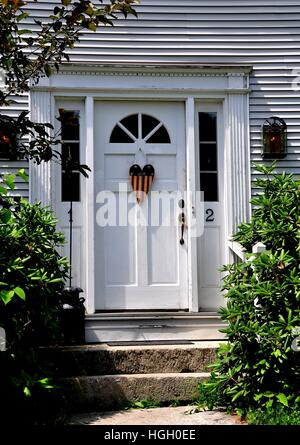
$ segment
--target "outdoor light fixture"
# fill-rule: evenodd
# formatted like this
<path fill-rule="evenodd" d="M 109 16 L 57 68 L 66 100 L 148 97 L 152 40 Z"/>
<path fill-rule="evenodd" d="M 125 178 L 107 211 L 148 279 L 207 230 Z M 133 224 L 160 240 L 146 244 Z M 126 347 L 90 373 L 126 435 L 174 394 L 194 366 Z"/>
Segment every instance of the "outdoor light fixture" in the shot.
<path fill-rule="evenodd" d="M 9 116 L 0 115 L 0 157 L 9 158 L 14 150 L 16 149 L 17 140 L 16 129 L 13 120 Z"/>
<path fill-rule="evenodd" d="M 274 116 L 266 120 L 263 125 L 263 150 L 262 157 L 265 159 L 280 159 L 284 158 L 287 154 L 287 126 L 284 120 L 278 117 Z"/>

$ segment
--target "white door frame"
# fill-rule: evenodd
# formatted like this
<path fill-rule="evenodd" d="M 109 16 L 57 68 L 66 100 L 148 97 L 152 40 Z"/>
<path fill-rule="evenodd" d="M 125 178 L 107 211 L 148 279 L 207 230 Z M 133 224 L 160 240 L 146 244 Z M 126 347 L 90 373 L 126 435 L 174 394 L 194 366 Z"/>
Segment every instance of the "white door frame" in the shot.
<path fill-rule="evenodd" d="M 130 100 L 141 99 L 152 100 L 180 100 L 186 103 L 186 133 L 187 185 L 188 190 L 195 190 L 195 135 L 194 131 L 195 101 L 207 100 L 223 102 L 225 142 L 224 147 L 225 201 L 229 215 L 225 223 L 225 233 L 228 237 L 239 223 L 248 219 L 250 215 L 250 175 L 248 77 L 251 67 L 210 67 L 196 66 L 180 67 L 176 66 L 164 67 L 88 67 L 68 65 L 64 70 L 48 79 L 42 79 L 38 85 L 32 87 L 31 96 L 31 119 L 40 122 L 54 121 L 54 103 L 56 98 L 79 98 L 85 101 L 85 120 L 86 124 L 85 139 L 85 162 L 90 166 L 94 165 L 93 152 L 90 148 L 94 146 L 93 124 L 94 118 L 94 99 L 109 100 L 119 99 Z M 95 313 L 94 289 L 94 180 L 92 171 L 85 187 L 85 218 L 86 294 L 87 311 L 91 314 Z M 45 205 L 51 205 L 53 169 L 50 163 L 35 164 L 30 162 L 30 201 L 40 201 Z M 198 312 L 197 271 L 197 250 L 192 238 L 188 232 L 188 278 L 189 312 Z M 189 198 L 187 208 L 187 218 L 191 218 L 195 205 L 193 198 Z M 229 248 L 225 258 L 230 260 Z M 85 75 L 85 82 L 81 81 Z"/>

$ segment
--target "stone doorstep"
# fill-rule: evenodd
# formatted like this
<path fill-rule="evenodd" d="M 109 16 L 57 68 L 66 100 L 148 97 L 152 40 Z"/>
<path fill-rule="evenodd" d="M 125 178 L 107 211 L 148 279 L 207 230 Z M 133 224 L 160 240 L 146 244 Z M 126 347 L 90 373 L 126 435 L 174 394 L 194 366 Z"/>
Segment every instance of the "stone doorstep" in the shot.
<path fill-rule="evenodd" d="M 111 346 L 107 345 L 87 345 L 45 349 L 42 354 L 47 354 L 47 358 L 53 361 L 58 371 L 59 376 L 65 377 L 76 376 L 85 376 L 129 374 L 186 373 L 203 372 L 209 370 L 209 365 L 214 362 L 216 355 L 216 348 L 220 342 L 195 342 L 194 344 L 182 345 Z"/>
<path fill-rule="evenodd" d="M 153 400 L 167 402 L 177 401 L 181 402 L 190 402 L 197 399 L 198 393 L 198 386 L 199 382 L 205 380 L 209 377 L 209 373 L 167 373 L 145 374 L 123 375 L 86 376 L 78 377 L 72 377 L 61 379 L 60 382 L 64 387 L 68 409 L 71 413 L 97 411 L 122 408 L 128 401 Z"/>

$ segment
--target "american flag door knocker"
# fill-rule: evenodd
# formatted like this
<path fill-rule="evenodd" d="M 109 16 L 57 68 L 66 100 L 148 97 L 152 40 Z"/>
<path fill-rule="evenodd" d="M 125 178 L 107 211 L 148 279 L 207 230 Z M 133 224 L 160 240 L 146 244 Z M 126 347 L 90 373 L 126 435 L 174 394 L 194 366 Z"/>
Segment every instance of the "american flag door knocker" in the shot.
<path fill-rule="evenodd" d="M 136 199 L 139 204 L 142 202 L 150 190 L 154 179 L 155 171 L 153 166 L 149 164 L 145 165 L 143 169 L 137 164 L 133 164 L 130 168 L 129 172 L 132 188 L 132 189 L 136 194 Z"/>

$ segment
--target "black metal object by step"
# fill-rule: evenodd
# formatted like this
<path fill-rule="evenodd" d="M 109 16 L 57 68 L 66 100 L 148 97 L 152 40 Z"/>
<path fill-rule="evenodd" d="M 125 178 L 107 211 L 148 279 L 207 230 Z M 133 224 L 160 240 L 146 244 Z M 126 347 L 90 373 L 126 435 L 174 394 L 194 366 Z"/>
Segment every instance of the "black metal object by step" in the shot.
<path fill-rule="evenodd" d="M 85 299 L 82 297 L 80 297 L 80 293 L 84 291 L 80 288 L 71 286 L 66 288 L 62 291 L 61 298 L 61 303 L 62 307 L 61 314 L 61 324 L 63 340 L 63 343 L 67 345 L 78 344 L 85 344 L 85 310 L 84 303 Z"/>

